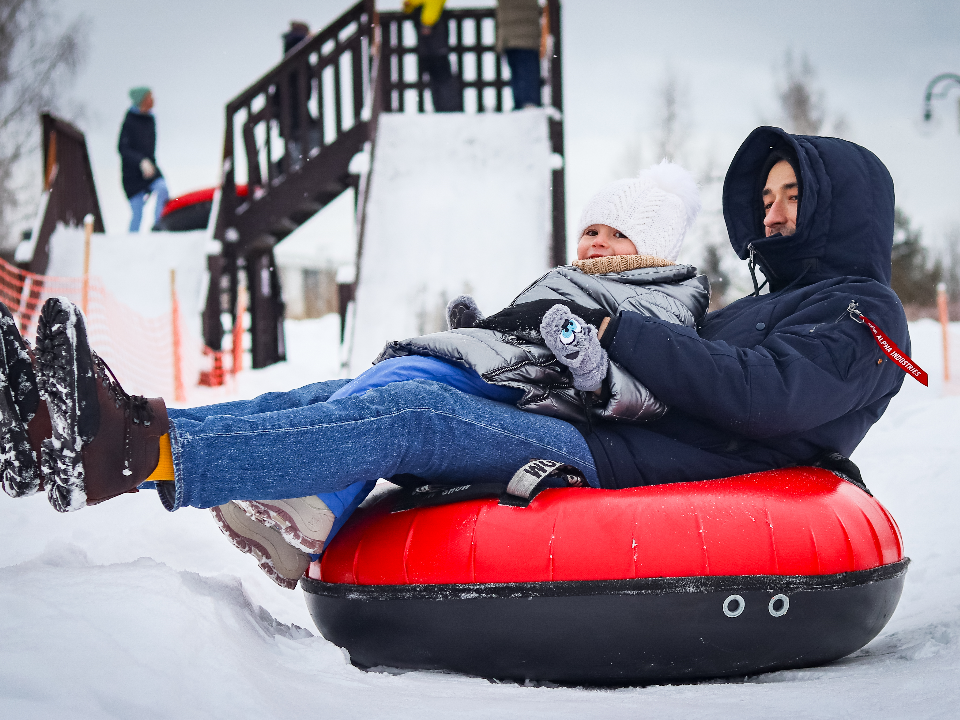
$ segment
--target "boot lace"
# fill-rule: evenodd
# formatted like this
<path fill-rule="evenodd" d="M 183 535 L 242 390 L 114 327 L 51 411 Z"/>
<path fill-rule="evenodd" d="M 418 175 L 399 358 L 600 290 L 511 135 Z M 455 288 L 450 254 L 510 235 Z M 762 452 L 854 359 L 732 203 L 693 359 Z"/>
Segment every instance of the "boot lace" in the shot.
<path fill-rule="evenodd" d="M 123 475 L 128 476 L 132 474 L 132 456 L 130 444 L 130 426 L 140 424 L 147 428 L 154 419 L 154 415 L 145 396 L 131 395 L 124 390 L 109 365 L 95 353 L 92 353 L 96 376 L 112 397 L 116 408 L 123 408 L 125 419 L 129 419 L 131 423 L 124 423 L 124 464 Z"/>

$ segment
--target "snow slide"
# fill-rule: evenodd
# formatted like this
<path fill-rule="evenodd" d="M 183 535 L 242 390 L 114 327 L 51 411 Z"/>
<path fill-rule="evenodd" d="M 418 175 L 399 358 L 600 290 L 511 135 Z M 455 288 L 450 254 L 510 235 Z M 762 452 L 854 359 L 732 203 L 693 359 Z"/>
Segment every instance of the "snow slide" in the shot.
<path fill-rule="evenodd" d="M 485 315 L 505 307 L 518 293 L 548 269 L 551 232 L 551 153 L 546 112 L 541 109 L 510 113 L 462 114 L 381 114 L 373 163 L 355 306 L 348 343 L 349 375 L 353 377 L 367 368 L 387 342 L 445 329 L 446 302 L 461 293 L 473 294 Z"/>

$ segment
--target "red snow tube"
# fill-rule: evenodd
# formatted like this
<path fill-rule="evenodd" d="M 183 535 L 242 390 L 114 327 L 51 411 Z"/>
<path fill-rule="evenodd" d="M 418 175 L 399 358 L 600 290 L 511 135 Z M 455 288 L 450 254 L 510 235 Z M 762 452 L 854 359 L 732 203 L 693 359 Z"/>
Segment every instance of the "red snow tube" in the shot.
<path fill-rule="evenodd" d="M 332 542 L 320 564 L 320 577 L 301 580 L 312 616 L 325 637 L 348 650 L 355 665 L 458 671 L 483 677 L 568 683 L 627 684 L 736 675 L 821 664 L 850 654 L 874 638 L 892 616 L 901 593 L 907 564 L 897 523 L 871 495 L 827 470 L 794 468 L 710 481 L 613 490 L 548 489 L 523 508 L 498 503 L 497 497 L 418 507 L 415 493 L 400 491 L 357 513 Z"/>

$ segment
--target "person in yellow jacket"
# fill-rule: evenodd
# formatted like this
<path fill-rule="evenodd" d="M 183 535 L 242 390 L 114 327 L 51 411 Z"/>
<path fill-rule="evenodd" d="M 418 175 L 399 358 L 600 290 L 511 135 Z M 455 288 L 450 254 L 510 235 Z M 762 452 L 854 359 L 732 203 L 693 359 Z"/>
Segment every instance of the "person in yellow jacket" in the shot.
<path fill-rule="evenodd" d="M 445 0 L 404 0 L 403 12 L 412 15 L 418 31 L 418 57 L 421 76 L 426 72 L 429 76 L 429 83 L 434 109 L 438 112 L 459 112 L 463 110 L 462 88 L 458 77 L 453 74 L 450 63 L 448 25 L 444 12 Z"/>

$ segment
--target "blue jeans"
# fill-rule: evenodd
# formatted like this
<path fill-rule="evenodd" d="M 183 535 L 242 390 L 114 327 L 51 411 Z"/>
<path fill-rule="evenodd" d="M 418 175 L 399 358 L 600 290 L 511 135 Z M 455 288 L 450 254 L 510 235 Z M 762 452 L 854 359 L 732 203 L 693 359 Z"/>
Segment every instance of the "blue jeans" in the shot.
<path fill-rule="evenodd" d="M 514 101 L 514 109 L 519 110 L 526 106 L 531 105 L 539 107 L 542 103 L 541 97 L 540 59 L 538 50 L 531 49 L 509 48 L 504 51 L 510 70 L 511 76 L 510 83 Z"/>
<path fill-rule="evenodd" d="M 149 194 L 156 194 L 155 225 L 160 219 L 164 208 L 169 198 L 168 188 L 163 177 L 158 177 L 151 184 L 148 190 L 137 194 L 129 198 L 132 213 L 132 217 L 129 231 L 134 233 L 139 231 L 142 219 L 143 209 Z"/>
<path fill-rule="evenodd" d="M 467 394 L 445 384 L 427 380 L 409 380 L 367 390 L 362 394 L 331 400 L 331 396 L 349 381 L 331 381 L 313 384 L 290 392 L 265 394 L 255 399 L 189 409 L 169 409 L 171 442 L 176 478 L 174 493 L 160 495 L 169 510 L 187 506 L 207 508 L 233 500 L 280 499 L 340 491 L 354 484 L 409 473 L 430 482 L 453 484 L 508 481 L 517 469 L 534 458 L 562 461 L 578 467 L 592 486 L 599 486 L 593 459 L 585 440 L 571 424 L 551 417 L 527 413 L 511 405 Z"/>

